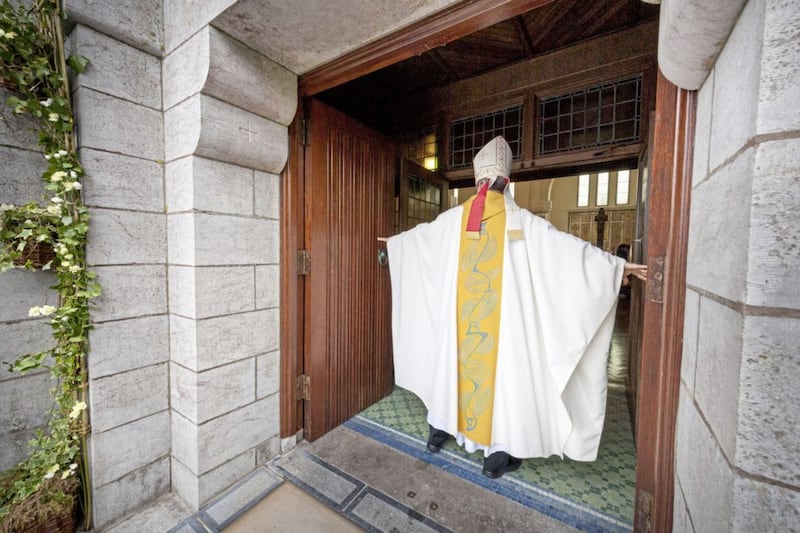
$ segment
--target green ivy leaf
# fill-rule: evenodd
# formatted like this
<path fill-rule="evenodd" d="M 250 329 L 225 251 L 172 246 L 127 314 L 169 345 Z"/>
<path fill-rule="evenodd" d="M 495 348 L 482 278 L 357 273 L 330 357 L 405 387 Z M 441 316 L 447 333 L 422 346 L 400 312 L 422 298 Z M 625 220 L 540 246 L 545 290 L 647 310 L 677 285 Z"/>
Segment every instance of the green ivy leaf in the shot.
<path fill-rule="evenodd" d="M 84 56 L 80 55 L 70 55 L 67 59 L 67 63 L 75 72 L 79 73 L 83 73 L 89 63 L 89 59 Z"/>
<path fill-rule="evenodd" d="M 24 356 L 16 361 L 13 366 L 15 372 L 24 373 L 32 369 L 39 367 L 46 356 L 46 352 L 38 352 L 40 353 Z"/>

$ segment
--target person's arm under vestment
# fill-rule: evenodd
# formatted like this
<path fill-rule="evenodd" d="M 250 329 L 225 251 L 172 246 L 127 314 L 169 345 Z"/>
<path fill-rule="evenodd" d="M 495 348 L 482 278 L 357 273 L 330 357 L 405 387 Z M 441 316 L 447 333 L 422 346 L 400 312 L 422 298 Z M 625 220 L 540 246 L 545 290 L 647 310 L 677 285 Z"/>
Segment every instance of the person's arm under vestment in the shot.
<path fill-rule="evenodd" d="M 630 284 L 630 276 L 633 276 L 642 281 L 647 282 L 647 265 L 626 262 L 624 269 L 624 274 L 622 278 L 622 286 L 626 286 Z M 388 238 L 384 237 L 378 237 L 377 240 L 384 243 L 388 241 Z"/>

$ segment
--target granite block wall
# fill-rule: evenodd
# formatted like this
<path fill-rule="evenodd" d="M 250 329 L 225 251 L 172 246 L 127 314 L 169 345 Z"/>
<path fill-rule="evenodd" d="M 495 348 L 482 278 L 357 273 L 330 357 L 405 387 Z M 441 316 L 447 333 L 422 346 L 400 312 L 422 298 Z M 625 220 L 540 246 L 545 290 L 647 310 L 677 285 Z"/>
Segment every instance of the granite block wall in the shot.
<path fill-rule="evenodd" d="M 279 176 L 287 159 L 288 129 L 296 108 L 297 79 L 294 74 L 207 24 L 174 45 L 164 56 L 163 68 L 168 259 L 169 273 L 171 430 L 172 434 L 172 491 L 195 509 L 279 452 Z"/>
<path fill-rule="evenodd" d="M 23 375 L 8 372 L 5 363 L 11 363 L 21 355 L 42 351 L 52 346 L 52 337 L 48 319 L 27 317 L 30 307 L 57 304 L 57 294 L 48 288 L 56 282 L 54 276 L 49 272 L 16 270 L 0 274 L 0 366 L 0 405 L 4 406 L 0 415 L 0 471 L 14 466 L 28 456 L 28 442 L 33 436 L 35 430 L 45 425 L 51 402 L 50 390 L 52 386 L 49 371 L 42 369 Z M 36 125 L 27 115 L 14 115 L 12 109 L 4 104 L 10 92 L 0 87 L 0 205 L 18 205 L 45 200 L 44 184 L 40 176 L 48 165 L 37 145 Z"/>
<path fill-rule="evenodd" d="M 95 527 L 102 527 L 170 490 L 169 337 L 167 307 L 167 229 L 164 211 L 163 128 L 160 49 L 163 43 L 160 2 L 130 2 L 124 10 L 89 1 L 69 1 L 66 5 L 70 20 L 75 23 L 68 37 L 68 49 L 91 60 L 85 72 L 71 78 L 80 157 L 85 167 L 84 196 L 91 218 L 87 249 L 88 266 L 96 273 L 104 291 L 91 310 L 94 329 L 89 336 L 89 411 L 92 431 L 89 440 L 89 452 Z"/>
<path fill-rule="evenodd" d="M 676 447 L 674 531 L 800 531 L 800 370 L 800 305 L 798 276 L 800 203 L 800 111 L 794 103 L 800 96 L 800 32 L 797 3 L 774 0 L 749 0 L 704 86 L 699 90 L 694 163 L 683 355 Z"/>

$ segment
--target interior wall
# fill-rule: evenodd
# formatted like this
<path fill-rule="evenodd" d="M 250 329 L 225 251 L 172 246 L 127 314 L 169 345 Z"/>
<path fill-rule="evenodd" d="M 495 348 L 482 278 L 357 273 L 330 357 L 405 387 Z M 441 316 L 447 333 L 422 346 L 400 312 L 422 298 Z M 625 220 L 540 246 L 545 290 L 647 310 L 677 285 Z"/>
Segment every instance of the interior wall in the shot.
<path fill-rule="evenodd" d="M 514 183 L 514 195 L 516 203 L 520 206 L 548 220 L 558 229 L 565 232 L 569 232 L 569 212 L 596 212 L 599 208 L 596 203 L 597 179 L 597 173 L 590 173 L 589 207 L 578 207 L 577 203 L 578 183 L 578 176 L 567 176 L 559 178 L 521 182 Z M 638 187 L 638 169 L 631 169 L 630 180 L 629 201 L 624 204 L 616 204 L 616 172 L 610 172 L 609 181 L 609 205 L 603 206 L 606 211 L 617 209 L 635 209 Z M 474 192 L 474 188 L 461 188 L 459 192 L 459 203 L 463 203 Z"/>
<path fill-rule="evenodd" d="M 568 176 L 570 177 L 561 178 L 554 180 L 551 193 L 551 197 L 553 204 L 553 209 L 550 216 L 550 220 L 553 225 L 560 230 L 565 232 L 569 232 L 568 218 L 569 220 L 569 211 L 577 209 L 578 180 L 578 176 Z M 594 198 L 594 194 L 596 181 L 591 179 L 590 184 L 590 198 Z M 581 209 L 588 210 L 586 207 Z"/>

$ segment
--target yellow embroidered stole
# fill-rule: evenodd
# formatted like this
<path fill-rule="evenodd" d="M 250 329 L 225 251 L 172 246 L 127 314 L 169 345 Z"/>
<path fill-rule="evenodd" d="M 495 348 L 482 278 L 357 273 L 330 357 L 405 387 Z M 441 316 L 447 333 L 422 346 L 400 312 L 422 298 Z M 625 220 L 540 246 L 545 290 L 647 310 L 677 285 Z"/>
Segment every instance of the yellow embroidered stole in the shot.
<path fill-rule="evenodd" d="M 479 239 L 466 239 L 467 219 L 474 196 L 464 203 L 464 212 L 461 225 L 460 258 L 457 291 L 457 308 L 459 412 L 458 430 L 473 442 L 487 446 L 491 444 L 493 403 L 500 316 L 505 222 L 505 208 L 503 195 L 490 190 L 487 194 Z"/>

